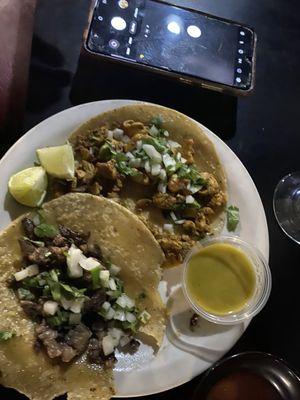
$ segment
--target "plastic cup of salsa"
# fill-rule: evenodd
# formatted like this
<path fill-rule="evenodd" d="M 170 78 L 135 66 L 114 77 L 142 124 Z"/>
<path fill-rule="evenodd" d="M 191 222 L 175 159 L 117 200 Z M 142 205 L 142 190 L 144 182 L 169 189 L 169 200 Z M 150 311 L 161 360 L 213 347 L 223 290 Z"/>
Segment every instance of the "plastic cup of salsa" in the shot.
<path fill-rule="evenodd" d="M 254 246 L 237 237 L 231 236 L 220 236 L 216 237 L 210 237 L 197 244 L 187 255 L 184 261 L 183 282 L 183 291 L 187 300 L 192 308 L 197 314 L 211 322 L 226 325 L 232 325 L 250 319 L 259 313 L 265 305 L 269 297 L 271 289 L 271 273 L 267 262 L 261 252 Z M 218 244 L 226 244 L 235 253 L 236 250 L 245 257 L 252 267 L 252 276 L 256 277 L 252 283 L 252 288 L 251 295 L 238 310 L 232 310 L 224 312 L 218 312 L 210 310 L 206 307 L 201 306 L 192 293 L 189 283 L 190 275 L 190 269 L 195 256 L 207 247 L 212 246 Z M 239 272 L 240 265 L 235 265 L 235 269 L 234 274 Z M 226 290 L 226 287 L 220 285 L 220 291 Z M 207 286 L 216 284 L 212 281 L 209 281 Z M 210 248 L 212 254 L 216 246 Z M 193 279 L 193 286 L 195 287 L 195 282 Z M 219 275 L 219 284 L 221 279 Z M 203 291 L 202 297 L 205 295 Z M 250 275 L 247 276 L 250 280 Z"/>

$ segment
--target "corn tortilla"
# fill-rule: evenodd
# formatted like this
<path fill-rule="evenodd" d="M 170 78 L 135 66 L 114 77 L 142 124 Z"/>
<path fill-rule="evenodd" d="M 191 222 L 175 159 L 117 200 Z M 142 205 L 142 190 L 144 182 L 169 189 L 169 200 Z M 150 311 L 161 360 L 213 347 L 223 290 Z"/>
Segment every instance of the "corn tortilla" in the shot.
<path fill-rule="evenodd" d="M 34 339 L 34 323 L 25 316 L 13 291 L 9 288 L 7 283 L 14 273 L 20 269 L 22 258 L 18 240 L 23 234 L 21 223 L 22 216 L 13 222 L 0 235 L 0 286 L 1 290 L 0 305 L 0 331 L 14 331 L 17 336 L 5 342 L 0 342 L 0 384 L 16 389 L 33 400 L 50 400 L 66 392 L 69 400 L 107 400 L 114 394 L 112 371 L 89 365 L 84 356 L 69 365 L 55 363 L 42 352 L 36 353 L 33 348 Z M 68 194 L 43 205 L 43 213 L 48 223 L 61 224 L 78 231 L 91 233 L 90 242 L 99 244 L 105 256 L 109 256 L 111 261 L 122 268 L 120 278 L 124 281 L 125 291 L 135 299 L 142 291 L 146 291 L 146 298 L 137 300 L 137 306 L 148 311 L 151 315 L 150 321 L 140 329 L 142 333 L 152 338 L 157 346 L 161 345 L 164 336 L 165 324 L 165 308 L 157 291 L 157 287 L 161 277 L 160 266 L 165 258 L 162 251 L 152 235 L 139 219 L 123 207 L 107 199 L 87 194 Z"/>

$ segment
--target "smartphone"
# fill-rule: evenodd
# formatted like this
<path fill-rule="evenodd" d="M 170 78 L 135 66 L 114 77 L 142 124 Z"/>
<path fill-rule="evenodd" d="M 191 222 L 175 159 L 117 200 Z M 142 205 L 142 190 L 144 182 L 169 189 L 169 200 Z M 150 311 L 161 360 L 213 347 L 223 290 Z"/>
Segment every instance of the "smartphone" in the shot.
<path fill-rule="evenodd" d="M 252 90 L 254 85 L 256 36 L 252 29 L 235 22 L 221 19 L 198 11 L 176 6 L 156 0 L 97 0 L 92 11 L 90 23 L 85 42 L 85 49 L 107 60 L 118 62 L 142 69 L 146 69 L 181 81 L 188 84 L 198 85 L 205 88 L 237 95 L 249 94 Z"/>

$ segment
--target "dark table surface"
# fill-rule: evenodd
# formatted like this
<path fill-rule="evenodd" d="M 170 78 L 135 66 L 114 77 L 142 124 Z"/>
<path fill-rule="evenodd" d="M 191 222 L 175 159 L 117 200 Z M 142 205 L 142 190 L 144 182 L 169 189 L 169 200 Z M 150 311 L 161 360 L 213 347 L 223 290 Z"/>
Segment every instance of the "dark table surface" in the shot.
<path fill-rule="evenodd" d="M 151 88 L 142 96 L 133 81 L 130 91 L 132 99 L 156 100 L 161 104 L 171 106 L 185 112 L 207 125 L 229 145 L 248 169 L 260 193 L 267 217 L 270 237 L 270 265 L 273 277 L 273 289 L 267 306 L 251 323 L 248 329 L 229 354 L 251 350 L 258 350 L 279 355 L 300 372 L 300 342 L 299 337 L 300 315 L 299 310 L 300 262 L 300 247 L 283 234 L 275 220 L 272 208 L 272 198 L 275 185 L 280 178 L 291 171 L 299 170 L 299 151 L 300 145 L 299 122 L 299 104 L 298 95 L 300 80 L 300 6 L 297 0 L 284 1 L 280 0 L 213 0 L 181 1 L 176 2 L 213 14 L 248 24 L 256 30 L 258 37 L 257 79 L 255 93 L 249 97 L 236 100 L 230 98 L 210 97 L 206 105 L 200 102 L 199 93 L 191 88 L 184 88 L 173 83 L 168 83 L 169 95 Z M 23 129 L 18 136 L 47 117 L 72 105 L 69 96 L 72 79 L 76 69 L 80 49 L 82 33 L 86 23 L 89 4 L 89 0 L 39 0 L 36 17 L 27 108 Z M 168 399 L 191 395 L 199 377 L 183 386 L 151 397 L 154 399 Z M 18 137 L 12 135 L 1 138 L 2 149 L 12 144 Z M 24 398 L 11 391 L 3 391 L 0 398 Z M 112 89 L 112 95 L 106 97 L 115 98 L 125 92 Z M 95 95 L 85 92 L 86 101 L 95 100 Z M 100 89 L 97 99 L 103 99 L 103 93 Z M 179 93 L 185 94 L 180 98 Z"/>

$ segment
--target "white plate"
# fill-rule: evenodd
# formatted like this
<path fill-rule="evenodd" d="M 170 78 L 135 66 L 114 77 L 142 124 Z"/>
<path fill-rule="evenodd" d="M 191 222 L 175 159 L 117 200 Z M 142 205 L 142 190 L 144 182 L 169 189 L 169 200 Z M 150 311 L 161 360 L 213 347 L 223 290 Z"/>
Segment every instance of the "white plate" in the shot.
<path fill-rule="evenodd" d="M 163 391 L 175 387 L 188 381 L 208 368 L 233 346 L 243 333 L 248 324 L 242 324 L 234 326 L 218 326 L 202 320 L 196 331 L 192 333 L 188 327 L 191 314 L 180 290 L 181 268 L 167 270 L 160 288 L 162 296 L 167 300 L 171 296 L 171 316 L 164 342 L 158 354 L 154 357 L 152 348 L 142 344 L 137 353 L 130 356 L 122 354 L 118 354 L 118 362 L 114 371 L 117 393 L 121 397 L 129 397 L 147 395 Z M 49 145 L 56 145 L 64 143 L 71 131 L 90 118 L 104 111 L 137 102 L 126 100 L 107 100 L 80 105 L 66 110 L 55 115 L 42 122 L 27 133 L 9 150 L 0 162 L 0 204 L 4 205 L 0 208 L 0 228 L 4 228 L 10 221 L 27 209 L 16 204 L 7 193 L 7 183 L 10 176 L 21 169 L 32 165 L 35 158 L 35 149 Z M 269 250 L 268 230 L 263 206 L 256 188 L 246 169 L 229 147 L 214 134 L 206 128 L 199 124 L 206 132 L 215 145 L 227 175 L 228 181 L 229 204 L 237 205 L 240 209 L 241 222 L 238 234 L 241 238 L 256 245 L 268 260 Z"/>

